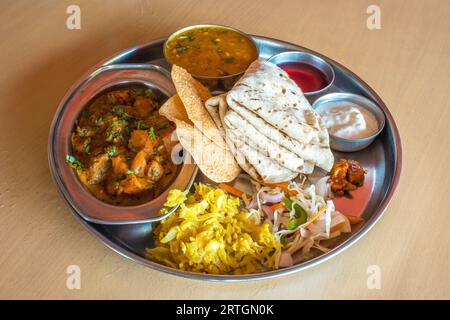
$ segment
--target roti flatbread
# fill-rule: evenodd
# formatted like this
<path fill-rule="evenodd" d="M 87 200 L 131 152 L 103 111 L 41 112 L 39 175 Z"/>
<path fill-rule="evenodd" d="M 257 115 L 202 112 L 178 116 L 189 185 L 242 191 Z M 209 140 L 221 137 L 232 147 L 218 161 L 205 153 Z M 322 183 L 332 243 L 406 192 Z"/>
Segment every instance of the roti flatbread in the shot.
<path fill-rule="evenodd" d="M 304 165 L 304 160 L 297 155 L 282 147 L 261 133 L 247 121 L 234 111 L 230 109 L 225 116 L 225 123 L 227 126 L 228 130 L 232 130 L 240 136 L 247 138 L 248 144 L 270 158 L 278 162 L 282 166 L 295 172 L 303 173 Z"/>
<path fill-rule="evenodd" d="M 257 150 L 253 148 L 243 141 L 237 136 L 233 130 L 226 130 L 227 137 L 231 140 L 239 151 L 244 155 L 246 159 L 255 169 L 265 183 L 277 183 L 282 182 L 289 181 L 295 178 L 299 174 L 286 168 L 282 167 L 274 160 L 264 155 Z"/>
<path fill-rule="evenodd" d="M 276 128 L 284 132 L 293 138 L 303 143 L 320 143 L 318 134 L 320 129 L 317 119 L 314 112 L 298 86 L 291 80 L 286 72 L 275 65 L 269 62 L 258 60 L 251 64 L 244 75 L 235 85 L 232 90 L 228 93 L 227 98 L 228 105 L 232 108 L 237 102 L 261 117 Z"/>
<path fill-rule="evenodd" d="M 206 101 L 205 106 L 208 111 L 219 129 L 222 135 L 225 139 L 228 147 L 230 151 L 234 156 L 237 162 L 242 169 L 253 179 L 259 182 L 263 182 L 261 177 L 256 170 L 247 160 L 243 154 L 237 148 L 233 141 L 226 136 L 224 120 L 226 113 L 229 109 L 226 103 L 226 94 L 222 94 L 211 98 Z"/>
<path fill-rule="evenodd" d="M 265 121 L 256 114 L 243 107 L 239 104 L 235 104 L 233 110 L 246 120 L 262 134 L 276 143 L 293 152 L 305 160 L 305 174 L 311 173 L 314 166 L 314 164 L 327 171 L 331 170 L 334 161 L 334 157 L 329 147 L 328 135 L 327 130 L 319 116 L 319 124 L 321 127 L 320 135 L 325 137 L 322 138 L 323 143 L 319 144 L 304 144 L 290 137 L 285 133 L 277 129 Z"/>
<path fill-rule="evenodd" d="M 268 138 L 288 149 L 307 161 L 329 171 L 333 164 L 334 158 L 329 147 L 329 138 L 328 133 L 319 115 L 314 111 L 298 86 L 292 81 L 284 70 L 269 62 L 258 60 L 251 64 L 244 75 L 228 93 L 226 99 L 230 108 L 251 124 L 260 132 Z M 310 163 L 307 168 L 312 168 Z"/>

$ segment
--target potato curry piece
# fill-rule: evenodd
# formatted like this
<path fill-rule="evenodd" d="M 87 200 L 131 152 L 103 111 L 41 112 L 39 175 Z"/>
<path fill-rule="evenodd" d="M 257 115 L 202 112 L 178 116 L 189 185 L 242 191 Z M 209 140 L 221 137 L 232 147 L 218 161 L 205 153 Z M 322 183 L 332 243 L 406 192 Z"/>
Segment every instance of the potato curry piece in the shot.
<path fill-rule="evenodd" d="M 111 204 L 125 206 L 142 204 L 156 197 L 164 191 L 174 178 L 177 172 L 177 167 L 171 160 L 171 149 L 173 145 L 170 138 L 175 126 L 158 113 L 158 104 L 151 89 L 136 88 L 111 91 L 96 98 L 93 103 L 83 110 L 77 120 L 71 137 L 72 155 L 67 155 L 67 161 L 71 167 L 75 169 L 81 181 L 96 198 Z"/>
<path fill-rule="evenodd" d="M 195 76 L 212 77 L 232 75 L 237 74 L 246 70 L 250 63 L 257 59 L 257 49 L 254 43 L 246 36 L 234 30 L 222 27 L 209 27 L 205 26 L 190 29 L 175 35 L 167 43 L 164 50 L 167 59 L 173 64 L 183 67 L 191 74 Z"/>
<path fill-rule="evenodd" d="M 346 192 L 354 190 L 359 187 L 363 186 L 364 180 L 365 170 L 358 161 L 352 160 L 341 159 L 334 164 L 332 169 L 329 174 L 331 182 L 331 190 L 335 195 L 339 196 L 343 196 Z"/>

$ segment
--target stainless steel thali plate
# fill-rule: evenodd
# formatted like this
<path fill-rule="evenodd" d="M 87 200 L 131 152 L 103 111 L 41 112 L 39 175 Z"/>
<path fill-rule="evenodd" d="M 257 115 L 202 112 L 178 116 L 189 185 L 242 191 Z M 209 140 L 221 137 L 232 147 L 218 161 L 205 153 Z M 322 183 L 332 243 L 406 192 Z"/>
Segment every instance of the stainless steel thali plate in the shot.
<path fill-rule="evenodd" d="M 175 275 L 193 279 L 216 281 L 243 281 L 273 278 L 306 269 L 329 259 L 346 249 L 357 241 L 373 227 L 387 209 L 399 181 L 402 162 L 402 155 L 400 137 L 394 120 L 387 107 L 378 95 L 360 78 L 340 64 L 320 54 L 297 45 L 273 39 L 257 36 L 253 36 L 259 48 L 260 58 L 267 59 L 280 52 L 297 50 L 312 53 L 324 59 L 333 66 L 335 73 L 335 82 L 329 92 L 345 92 L 361 95 L 375 102 L 382 110 L 386 117 L 386 124 L 384 129 L 373 144 L 361 151 L 349 154 L 334 152 L 336 158 L 344 157 L 359 161 L 368 171 L 364 186 L 353 193 L 354 199 L 338 198 L 335 202 L 337 208 L 350 214 L 357 215 L 364 218 L 364 222 L 354 227 L 349 235 L 340 237 L 332 244 L 329 252 L 290 267 L 267 272 L 245 275 L 212 275 L 187 272 L 170 268 L 146 259 L 145 248 L 153 247 L 152 223 L 110 225 L 98 224 L 82 219 L 85 214 L 71 204 L 71 200 L 60 190 L 62 197 L 80 223 L 108 247 L 127 258 L 156 270 Z M 101 62 L 95 66 L 77 83 L 71 88 L 66 97 L 70 97 L 87 76 L 100 67 L 108 65 L 126 63 L 149 63 L 169 69 L 169 65 L 163 55 L 163 44 L 166 39 L 160 39 L 146 44 L 137 46 L 123 51 Z M 201 174 L 196 178 L 202 180 Z"/>

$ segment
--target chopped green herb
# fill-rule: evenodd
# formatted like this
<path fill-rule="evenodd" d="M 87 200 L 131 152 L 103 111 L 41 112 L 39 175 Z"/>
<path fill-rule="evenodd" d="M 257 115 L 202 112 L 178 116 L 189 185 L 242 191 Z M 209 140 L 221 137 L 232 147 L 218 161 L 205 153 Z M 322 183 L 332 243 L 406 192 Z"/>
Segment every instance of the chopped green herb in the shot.
<path fill-rule="evenodd" d="M 126 173 L 127 175 L 134 174 L 136 173 L 132 170 L 128 170 Z"/>
<path fill-rule="evenodd" d="M 90 152 L 90 146 L 91 138 L 87 138 L 83 145 L 83 151 L 87 154 L 91 153 Z"/>
<path fill-rule="evenodd" d="M 182 53 L 186 52 L 187 48 L 186 46 L 177 45 L 176 48 L 177 53 Z"/>
<path fill-rule="evenodd" d="M 141 120 L 140 120 L 136 122 L 136 128 L 139 130 L 146 130 L 150 128 L 150 126 L 145 123 Z"/>
<path fill-rule="evenodd" d="M 115 138 L 122 138 L 121 131 L 119 130 L 110 130 L 106 138 L 107 143 L 108 142 L 110 142 Z"/>
<path fill-rule="evenodd" d="M 149 130 L 149 134 L 148 132 L 149 137 L 151 140 L 155 140 L 156 139 L 156 135 L 154 131 L 154 129 L 152 126 Z"/>
<path fill-rule="evenodd" d="M 124 117 L 128 119 L 129 118 L 134 118 L 134 117 L 126 112 L 125 112 L 123 108 L 119 106 L 116 106 L 112 108 L 112 112 L 116 115 L 120 117 Z"/>
<path fill-rule="evenodd" d="M 151 97 L 153 94 L 153 93 L 152 89 L 148 88 L 144 91 L 144 92 L 147 97 Z"/>
<path fill-rule="evenodd" d="M 186 40 L 186 39 L 190 41 L 196 40 L 195 39 L 194 32 L 190 32 L 186 35 L 182 35 L 178 37 L 181 40 Z"/>
<path fill-rule="evenodd" d="M 113 113 L 119 116 L 121 116 L 124 112 L 123 108 L 122 108 L 118 106 L 114 106 L 112 109 Z"/>
<path fill-rule="evenodd" d="M 107 151 L 107 155 L 110 159 L 111 158 L 115 155 L 117 150 L 116 146 L 112 146 L 108 152 Z"/>
<path fill-rule="evenodd" d="M 66 155 L 66 160 L 73 168 L 78 170 L 83 168 L 83 166 L 76 158 L 71 155 Z"/>
<path fill-rule="evenodd" d="M 97 124 L 100 124 L 104 123 L 104 118 L 103 117 L 99 117 L 96 121 Z"/>
<path fill-rule="evenodd" d="M 112 126 L 117 126 L 121 125 L 125 123 L 127 123 L 127 121 L 123 119 L 118 119 L 120 120 L 116 120 L 112 122 Z"/>

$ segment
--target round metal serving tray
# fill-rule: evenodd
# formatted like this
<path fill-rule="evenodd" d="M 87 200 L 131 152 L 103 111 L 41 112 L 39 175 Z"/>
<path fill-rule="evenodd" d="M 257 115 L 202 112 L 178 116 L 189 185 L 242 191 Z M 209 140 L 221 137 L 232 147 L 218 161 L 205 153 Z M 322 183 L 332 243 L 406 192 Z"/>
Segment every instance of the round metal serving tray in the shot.
<path fill-rule="evenodd" d="M 386 117 L 386 124 L 384 130 L 369 147 L 361 151 L 353 153 L 343 153 L 333 152 L 336 158 L 350 158 L 361 162 L 364 168 L 368 170 L 364 186 L 352 193 L 353 199 L 343 198 L 335 199 L 336 207 L 341 211 L 364 218 L 364 222 L 353 227 L 350 234 L 338 238 L 329 244 L 332 249 L 327 253 L 318 256 L 310 260 L 299 263 L 291 267 L 260 273 L 245 275 L 212 275 L 186 272 L 161 265 L 146 258 L 145 249 L 153 246 L 152 223 L 116 225 L 97 224 L 83 219 L 82 214 L 75 209 L 65 194 L 61 192 L 62 197 L 80 223 L 108 247 L 127 258 L 156 270 L 187 278 L 214 281 L 243 281 L 273 278 L 306 269 L 329 259 L 346 249 L 357 241 L 374 226 L 388 207 L 398 183 L 401 171 L 402 157 L 400 138 L 394 119 L 386 106 L 379 96 L 360 78 L 340 64 L 322 55 L 303 47 L 278 40 L 257 36 L 253 36 L 259 48 L 260 58 L 267 59 L 280 52 L 298 50 L 312 53 L 324 59 L 333 66 L 336 76 L 331 92 L 344 92 L 362 95 L 376 103 L 382 110 Z M 169 69 L 169 64 L 163 57 L 163 46 L 165 39 L 159 39 L 146 44 L 133 47 L 125 50 L 101 62 L 88 71 L 84 77 L 71 88 L 64 99 L 71 96 L 81 83 L 95 70 L 103 66 L 124 63 L 150 63 Z M 201 180 L 203 175 L 199 175 L 197 179 Z"/>

